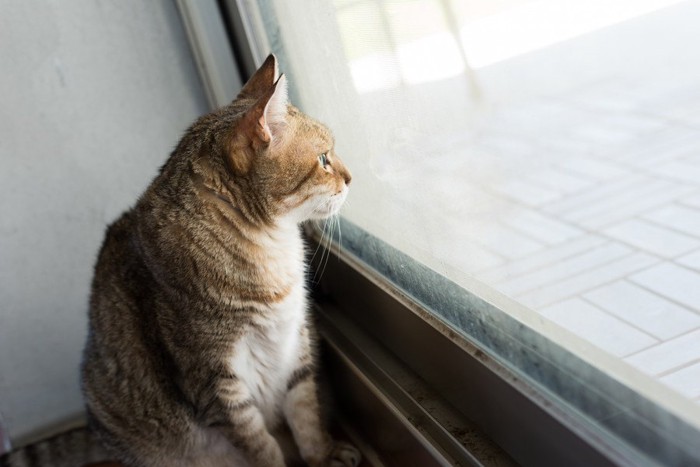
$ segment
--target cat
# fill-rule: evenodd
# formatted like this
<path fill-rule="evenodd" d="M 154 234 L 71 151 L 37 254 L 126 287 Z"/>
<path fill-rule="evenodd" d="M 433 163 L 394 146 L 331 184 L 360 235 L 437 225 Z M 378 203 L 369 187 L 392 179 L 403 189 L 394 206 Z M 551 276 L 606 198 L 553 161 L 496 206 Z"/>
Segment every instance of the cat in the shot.
<path fill-rule="evenodd" d="M 317 366 L 307 303 L 305 253 L 299 224 L 307 220 L 324 218 L 336 214 L 347 196 L 351 175 L 334 150 L 334 139 L 327 128 L 288 103 L 286 75 L 278 75 L 276 57 L 271 54 L 229 105 L 198 119 L 187 131 L 137 204 L 109 226 L 95 268 L 89 308 L 89 330 L 82 363 L 82 388 L 92 429 L 121 462 L 131 466 L 282 466 L 295 453 L 283 451 L 284 431 L 291 432 L 299 456 L 310 466 L 357 466 L 361 453 L 349 443 L 334 441 L 322 426 L 316 383 Z"/>

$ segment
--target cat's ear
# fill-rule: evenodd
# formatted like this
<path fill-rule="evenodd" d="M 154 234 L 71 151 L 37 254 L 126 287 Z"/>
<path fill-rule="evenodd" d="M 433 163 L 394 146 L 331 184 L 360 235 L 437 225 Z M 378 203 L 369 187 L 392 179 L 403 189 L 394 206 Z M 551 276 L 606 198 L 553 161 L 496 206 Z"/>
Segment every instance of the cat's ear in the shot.
<path fill-rule="evenodd" d="M 238 95 L 238 98 L 258 98 L 264 94 L 278 79 L 278 65 L 276 57 L 271 53 L 259 68 L 242 88 Z"/>
<path fill-rule="evenodd" d="M 287 81 L 284 73 L 256 102 L 246 113 L 242 120 L 243 130 L 252 138 L 264 143 L 271 143 L 280 139 L 287 125 L 287 104 L 288 100 Z"/>

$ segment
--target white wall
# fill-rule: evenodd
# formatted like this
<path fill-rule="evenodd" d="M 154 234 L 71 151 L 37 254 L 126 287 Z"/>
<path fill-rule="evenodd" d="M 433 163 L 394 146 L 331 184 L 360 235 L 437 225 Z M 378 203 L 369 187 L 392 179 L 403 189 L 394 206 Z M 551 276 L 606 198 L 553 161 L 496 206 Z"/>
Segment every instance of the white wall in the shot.
<path fill-rule="evenodd" d="M 93 265 L 106 225 L 134 202 L 176 143 L 183 130 L 197 116 L 206 111 L 206 101 L 174 2 L 167 1 L 113 0 L 73 0 L 67 1 L 3 0 L 0 15 L 0 410 L 15 441 L 80 414 L 82 407 L 79 385 L 78 367 L 86 329 L 86 310 Z"/>

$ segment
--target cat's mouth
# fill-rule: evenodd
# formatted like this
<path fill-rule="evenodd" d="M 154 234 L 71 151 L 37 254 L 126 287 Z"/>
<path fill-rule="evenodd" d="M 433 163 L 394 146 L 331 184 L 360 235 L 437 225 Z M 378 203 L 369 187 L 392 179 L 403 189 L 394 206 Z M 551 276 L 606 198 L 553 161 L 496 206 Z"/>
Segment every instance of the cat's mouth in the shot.
<path fill-rule="evenodd" d="M 323 218 L 332 216 L 338 214 L 347 196 L 349 190 L 345 187 L 342 191 L 330 196 L 323 204 L 314 210 L 314 215 Z"/>

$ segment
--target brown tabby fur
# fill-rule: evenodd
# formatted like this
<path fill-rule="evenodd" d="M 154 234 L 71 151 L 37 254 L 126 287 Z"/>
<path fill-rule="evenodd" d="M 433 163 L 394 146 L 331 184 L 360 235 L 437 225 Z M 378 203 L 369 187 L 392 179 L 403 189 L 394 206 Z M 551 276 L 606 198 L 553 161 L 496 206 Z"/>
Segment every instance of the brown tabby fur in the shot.
<path fill-rule="evenodd" d="M 76 467 L 104 460 L 109 457 L 100 444 L 85 427 L 81 426 L 29 445 L 17 449 L 5 455 L 0 457 L 0 467 Z"/>
<path fill-rule="evenodd" d="M 336 212 L 345 196 L 351 175 L 333 151 L 333 138 L 327 129 L 286 102 L 285 76 L 277 79 L 276 60 L 271 54 L 231 104 L 199 119 L 189 128 L 157 176 L 135 205 L 109 227 L 95 269 L 90 305 L 89 330 L 82 371 L 82 386 L 93 427 L 112 452 L 130 466 L 155 466 L 284 465 L 280 433 L 290 430 L 302 459 L 310 465 L 354 466 L 359 462 L 359 453 L 349 444 L 333 442 L 321 426 L 315 381 L 315 360 L 312 350 L 310 322 L 306 317 L 303 252 L 298 223 L 309 218 L 323 218 Z M 324 152 L 330 162 L 325 168 L 318 158 Z"/>

